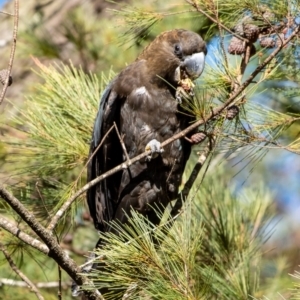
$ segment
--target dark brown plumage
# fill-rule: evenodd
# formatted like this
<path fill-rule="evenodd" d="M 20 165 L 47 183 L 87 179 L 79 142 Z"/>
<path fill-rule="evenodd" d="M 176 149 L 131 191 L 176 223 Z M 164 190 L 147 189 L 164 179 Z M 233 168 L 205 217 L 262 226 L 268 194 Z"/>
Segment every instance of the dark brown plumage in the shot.
<path fill-rule="evenodd" d="M 178 74 L 194 79 L 200 76 L 203 69 L 206 47 L 204 41 L 196 33 L 184 30 L 172 30 L 161 34 L 140 54 L 138 58 L 115 77 L 105 90 L 102 96 L 98 113 L 95 122 L 90 151 L 90 155 L 93 154 L 107 131 L 112 127 L 115 122 L 123 139 L 130 158 L 144 152 L 147 144 L 154 139 L 162 142 L 187 127 L 192 118 L 180 112 L 182 109 L 176 99 L 175 95 L 178 84 Z M 164 148 L 164 152 L 149 161 L 141 160 L 130 167 L 106 179 L 90 189 L 87 194 L 88 205 L 96 228 L 103 232 L 112 230 L 107 222 L 114 220 L 124 224 L 127 219 L 126 214 L 130 215 L 131 208 L 148 217 L 150 221 L 157 225 L 160 221 L 152 207 L 158 204 L 162 209 L 172 200 L 176 198 L 184 169 L 191 150 L 191 144 L 182 138 Z M 102 145 L 93 156 L 88 165 L 88 177 L 89 181 L 111 169 L 126 159 L 114 128 L 105 139 Z"/>

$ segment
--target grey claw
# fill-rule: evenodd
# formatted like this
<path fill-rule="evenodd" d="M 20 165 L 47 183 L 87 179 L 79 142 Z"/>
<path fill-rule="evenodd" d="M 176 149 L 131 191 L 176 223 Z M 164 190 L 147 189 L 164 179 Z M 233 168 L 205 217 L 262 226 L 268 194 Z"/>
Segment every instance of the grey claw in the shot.
<path fill-rule="evenodd" d="M 182 99 L 180 95 L 176 95 L 176 99 L 178 103 L 178 104 L 182 104 Z"/>
<path fill-rule="evenodd" d="M 146 145 L 145 150 L 147 151 L 151 151 L 150 156 L 149 154 L 146 158 L 146 160 L 150 161 L 151 159 L 155 158 L 160 154 L 164 152 L 164 151 L 161 147 L 161 143 L 155 139 L 153 139 Z"/>
<path fill-rule="evenodd" d="M 239 113 L 239 107 L 235 105 L 230 106 L 227 110 L 226 117 L 229 120 L 233 120 Z"/>
<path fill-rule="evenodd" d="M 91 270 L 93 266 L 95 257 L 96 257 L 96 254 L 92 253 L 91 252 L 89 256 L 86 261 L 86 262 L 81 268 L 81 272 L 84 273 L 89 273 Z M 77 297 L 81 295 L 82 293 L 79 286 L 73 281 L 71 287 L 71 292 L 73 297 Z"/>
<path fill-rule="evenodd" d="M 203 132 L 198 132 L 194 134 L 190 137 L 191 142 L 194 144 L 199 144 L 201 143 L 206 139 L 207 135 Z"/>
<path fill-rule="evenodd" d="M 72 280 L 71 291 L 73 297 L 77 297 L 81 295 L 81 292 L 79 286 L 73 281 Z"/>

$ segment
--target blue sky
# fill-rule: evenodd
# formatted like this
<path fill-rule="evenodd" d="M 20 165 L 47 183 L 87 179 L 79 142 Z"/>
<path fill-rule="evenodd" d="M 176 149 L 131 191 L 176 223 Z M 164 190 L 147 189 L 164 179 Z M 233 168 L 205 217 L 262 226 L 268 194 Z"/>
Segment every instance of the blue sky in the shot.
<path fill-rule="evenodd" d="M 269 190 L 272 195 L 272 198 L 277 202 L 279 209 L 286 214 L 286 218 L 291 225 L 293 223 L 298 225 L 300 222 L 299 214 L 300 216 L 300 187 L 299 183 L 300 173 L 300 164 L 299 155 L 293 154 L 287 151 L 276 149 L 271 149 L 271 146 L 266 155 L 257 166 L 253 161 L 247 168 L 245 165 L 248 161 L 244 158 L 240 163 L 236 163 L 242 158 L 237 158 L 237 160 L 229 160 L 228 164 L 232 169 L 232 173 L 239 175 L 234 177 L 234 180 L 237 184 L 238 188 L 251 187 L 258 185 L 259 187 L 259 182 L 263 182 Z M 216 58 L 219 52 L 218 39 L 212 39 L 208 46 L 208 54 L 206 59 L 206 63 L 214 67 L 218 63 L 220 63 Z M 272 108 L 276 100 L 266 93 L 259 92 L 251 101 L 259 103 L 264 106 Z M 228 56 L 232 58 L 232 64 L 236 65 L 238 61 L 235 57 Z M 249 65 L 247 71 L 253 71 L 255 64 Z M 283 83 L 286 87 L 287 84 L 292 87 L 291 82 L 286 81 Z M 261 172 L 264 167 L 265 173 Z M 220 59 L 223 57 L 219 54 Z M 253 166 L 255 170 L 251 170 Z"/>
<path fill-rule="evenodd" d="M 8 2 L 8 0 L 0 0 L 0 6 L 1 6 L 6 2 Z"/>

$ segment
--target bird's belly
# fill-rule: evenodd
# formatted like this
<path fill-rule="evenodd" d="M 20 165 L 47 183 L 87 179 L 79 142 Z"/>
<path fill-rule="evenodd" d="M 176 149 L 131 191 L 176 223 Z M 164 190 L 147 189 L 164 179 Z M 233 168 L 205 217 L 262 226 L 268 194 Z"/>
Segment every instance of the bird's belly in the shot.
<path fill-rule="evenodd" d="M 155 139 L 162 143 L 176 134 L 185 129 L 188 124 L 189 117 L 183 114 L 178 112 L 178 103 L 168 91 L 162 91 L 155 93 L 148 89 L 144 88 L 143 92 L 143 96 L 137 97 L 133 97 L 129 96 L 122 106 L 121 113 L 121 120 L 120 125 L 126 148 L 130 158 L 134 157 L 139 154 L 144 152 L 146 146 L 151 140 Z M 163 167 L 169 168 L 173 168 L 175 163 L 181 169 L 184 167 L 189 156 L 191 145 L 185 139 L 181 138 L 163 147 L 164 152 L 161 155 Z"/>
<path fill-rule="evenodd" d="M 131 118 L 123 119 L 121 132 L 124 137 L 124 142 L 128 153 L 131 158 L 145 151 L 145 147 L 151 140 L 155 139 L 162 143 L 163 142 L 178 133 L 182 130 L 180 123 L 175 116 L 169 117 L 154 117 L 149 115 L 144 118 L 136 114 Z M 165 147 L 163 157 L 178 158 L 183 149 L 183 139 L 178 139 L 173 142 Z"/>
<path fill-rule="evenodd" d="M 137 210 L 145 211 L 155 203 L 160 203 L 165 205 L 170 201 L 176 198 L 181 181 L 186 162 L 189 156 L 191 147 L 189 143 L 184 139 L 180 138 L 163 147 L 164 152 L 149 162 L 144 159 L 132 165 L 129 173 L 124 171 L 120 190 L 121 192 L 120 197 L 123 206 L 129 204 Z M 134 109 L 129 105 L 125 103 L 121 111 L 121 116 L 120 129 L 128 155 L 132 158 L 145 151 L 145 147 L 151 140 L 155 139 L 162 143 L 184 129 L 186 122 L 182 119 L 182 115 L 177 113 L 177 105 L 160 107 L 155 114 L 143 109 Z M 150 183 L 149 191 L 146 188 L 145 183 Z M 124 160 L 126 159 L 124 154 Z M 130 198 L 131 200 L 125 200 Z"/>

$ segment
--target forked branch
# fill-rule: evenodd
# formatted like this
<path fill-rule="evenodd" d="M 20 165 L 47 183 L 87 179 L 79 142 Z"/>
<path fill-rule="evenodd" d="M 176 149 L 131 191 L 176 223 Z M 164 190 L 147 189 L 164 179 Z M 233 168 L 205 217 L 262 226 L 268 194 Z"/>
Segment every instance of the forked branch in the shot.
<path fill-rule="evenodd" d="M 161 143 L 161 147 L 164 147 L 178 139 L 183 138 L 190 132 L 196 129 L 200 126 L 212 120 L 216 117 L 220 115 L 223 111 L 236 102 L 241 93 L 251 84 L 254 79 L 272 60 L 299 32 L 299 25 L 293 32 L 288 39 L 287 39 L 266 58 L 251 74 L 245 82 L 235 89 L 231 96 L 221 105 L 215 108 L 204 118 L 197 121 L 182 131 L 170 138 Z M 75 200 L 93 186 L 100 182 L 106 178 L 122 170 L 128 168 L 133 164 L 138 161 L 145 158 L 150 154 L 150 151 L 145 151 L 137 156 L 126 161 L 89 182 L 69 198 L 54 216 L 51 221 L 48 227 L 49 230 L 53 230 L 56 226 L 59 220 L 63 215 L 70 207 Z"/>
<path fill-rule="evenodd" d="M 0 242 L 0 250 L 4 255 L 4 256 L 8 262 L 11 268 L 26 284 L 36 295 L 39 300 L 44 300 L 44 298 L 41 294 L 37 288 L 25 274 L 17 267 L 7 250 L 4 245 Z"/>

